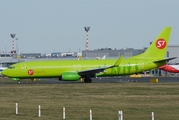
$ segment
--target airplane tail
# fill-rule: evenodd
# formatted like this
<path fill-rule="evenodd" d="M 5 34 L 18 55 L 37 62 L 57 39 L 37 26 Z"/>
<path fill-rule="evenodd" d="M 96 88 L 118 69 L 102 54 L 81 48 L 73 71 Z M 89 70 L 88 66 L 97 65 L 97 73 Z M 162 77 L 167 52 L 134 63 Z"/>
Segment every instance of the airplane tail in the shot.
<path fill-rule="evenodd" d="M 106 59 L 106 55 L 105 54 L 102 58 L 103 60 Z"/>
<path fill-rule="evenodd" d="M 158 59 L 164 59 L 166 55 L 166 51 L 168 46 L 170 35 L 172 27 L 165 27 L 156 38 L 147 49 L 145 52 L 137 56 L 138 57 L 144 57 L 149 58 L 147 57 Z"/>
<path fill-rule="evenodd" d="M 105 54 L 102 58 L 98 57 L 96 57 L 96 60 L 100 60 L 100 59 L 104 60 L 106 57 L 106 56 Z"/>

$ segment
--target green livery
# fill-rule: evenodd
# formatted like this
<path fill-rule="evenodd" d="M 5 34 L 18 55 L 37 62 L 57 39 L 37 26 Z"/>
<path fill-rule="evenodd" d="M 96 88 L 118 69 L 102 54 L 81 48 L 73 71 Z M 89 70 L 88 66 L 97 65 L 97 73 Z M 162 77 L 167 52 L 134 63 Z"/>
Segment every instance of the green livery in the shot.
<path fill-rule="evenodd" d="M 134 56 L 129 58 L 123 59 L 123 56 L 120 56 L 118 60 L 64 60 L 57 60 L 39 61 L 23 62 L 12 65 L 1 73 L 4 74 L 2 75 L 15 79 L 13 80 L 17 80 L 25 78 L 58 78 L 62 80 L 71 81 L 79 80 L 79 79 L 83 78 L 85 83 L 86 82 L 92 82 L 91 78 L 95 77 L 114 76 L 118 76 L 134 74 L 153 69 L 158 68 L 158 67 L 166 64 L 166 62 L 175 58 L 169 58 L 165 59 L 166 52 L 169 40 L 171 29 L 171 27 L 165 27 L 152 43 L 144 53 Z"/>

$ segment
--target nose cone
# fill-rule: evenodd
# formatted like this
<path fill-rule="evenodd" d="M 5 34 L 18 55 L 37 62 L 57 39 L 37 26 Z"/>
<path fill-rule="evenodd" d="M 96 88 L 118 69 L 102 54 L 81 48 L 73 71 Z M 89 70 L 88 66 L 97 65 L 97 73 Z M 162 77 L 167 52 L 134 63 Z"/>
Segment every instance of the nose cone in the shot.
<path fill-rule="evenodd" d="M 8 76 L 8 71 L 6 70 L 4 70 L 0 73 L 4 76 Z"/>

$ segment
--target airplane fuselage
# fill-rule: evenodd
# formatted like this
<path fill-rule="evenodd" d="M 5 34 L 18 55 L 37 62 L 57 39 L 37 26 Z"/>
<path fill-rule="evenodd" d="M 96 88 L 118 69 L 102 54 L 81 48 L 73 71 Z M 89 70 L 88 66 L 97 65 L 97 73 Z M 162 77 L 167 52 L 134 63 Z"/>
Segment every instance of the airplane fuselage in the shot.
<path fill-rule="evenodd" d="M 24 62 L 14 65 L 15 69 L 14 68 L 6 70 L 6 72 L 7 76 L 9 71 L 11 74 L 10 78 L 49 78 L 54 77 L 54 78 L 62 76 L 62 73 L 72 71 L 77 71 L 88 70 L 96 68 L 107 67 L 113 65 L 116 60 L 55 60 L 51 61 L 48 61 Z M 140 57 L 140 60 L 136 58 L 132 59 L 131 58 L 127 59 L 124 59 L 118 67 L 109 68 L 104 71 L 105 72 L 97 73 L 96 75 L 97 77 L 102 76 L 100 77 L 107 76 L 111 76 L 128 75 L 136 73 L 138 73 L 151 69 L 155 68 L 162 65 L 167 64 L 164 62 L 159 64 L 153 63 L 153 60 L 147 59 L 141 59 Z"/>

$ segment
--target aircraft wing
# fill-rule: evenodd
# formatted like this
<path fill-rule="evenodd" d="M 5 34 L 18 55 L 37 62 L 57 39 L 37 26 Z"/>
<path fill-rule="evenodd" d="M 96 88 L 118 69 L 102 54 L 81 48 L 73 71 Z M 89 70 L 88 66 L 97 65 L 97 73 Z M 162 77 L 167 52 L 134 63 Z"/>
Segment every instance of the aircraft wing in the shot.
<path fill-rule="evenodd" d="M 82 76 L 84 75 L 88 75 L 95 74 L 101 72 L 102 72 L 106 69 L 119 66 L 120 62 L 121 63 L 123 56 L 122 54 L 118 59 L 115 64 L 107 67 L 99 68 L 92 69 L 80 71 L 78 71 L 78 74 Z"/>
<path fill-rule="evenodd" d="M 154 61 L 154 63 L 157 63 L 167 61 L 168 62 L 170 60 L 178 58 L 176 57 L 170 57 L 172 58 L 167 58 L 160 60 Z"/>

